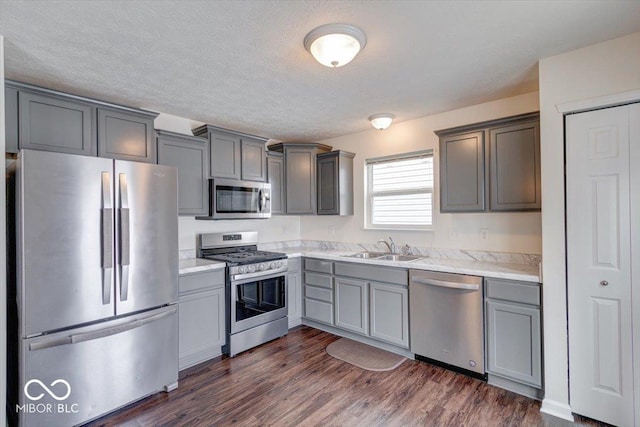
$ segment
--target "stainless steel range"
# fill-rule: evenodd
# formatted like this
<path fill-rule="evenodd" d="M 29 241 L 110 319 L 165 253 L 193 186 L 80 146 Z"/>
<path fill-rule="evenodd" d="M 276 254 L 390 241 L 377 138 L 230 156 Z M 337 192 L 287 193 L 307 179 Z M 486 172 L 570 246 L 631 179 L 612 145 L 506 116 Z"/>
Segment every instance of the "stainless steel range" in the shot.
<path fill-rule="evenodd" d="M 238 232 L 236 233 L 223 233 L 199 234 L 197 240 L 198 257 L 227 262 L 226 297 L 226 344 L 223 349 L 223 353 L 234 356 L 241 352 L 271 340 L 286 335 L 288 331 L 286 283 L 287 269 L 287 257 L 284 253 L 257 251 L 258 232 Z"/>

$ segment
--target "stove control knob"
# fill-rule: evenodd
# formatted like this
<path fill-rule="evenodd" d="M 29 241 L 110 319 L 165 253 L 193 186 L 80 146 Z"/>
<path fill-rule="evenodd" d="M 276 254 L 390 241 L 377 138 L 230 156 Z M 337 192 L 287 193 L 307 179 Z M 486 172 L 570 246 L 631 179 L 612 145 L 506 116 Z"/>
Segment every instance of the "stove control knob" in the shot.
<path fill-rule="evenodd" d="M 269 268 L 272 269 L 274 269 L 278 267 L 278 263 L 276 262 L 272 262 L 269 264 Z"/>
<path fill-rule="evenodd" d="M 251 273 L 255 272 L 256 268 L 255 269 L 255 265 L 250 265 L 246 267 L 248 272 Z"/>
<path fill-rule="evenodd" d="M 268 264 L 262 263 L 259 266 L 259 270 L 262 271 L 264 271 L 268 269 Z"/>
<path fill-rule="evenodd" d="M 242 274 L 246 273 L 247 272 L 247 268 L 246 266 L 242 266 L 238 268 L 239 272 Z"/>

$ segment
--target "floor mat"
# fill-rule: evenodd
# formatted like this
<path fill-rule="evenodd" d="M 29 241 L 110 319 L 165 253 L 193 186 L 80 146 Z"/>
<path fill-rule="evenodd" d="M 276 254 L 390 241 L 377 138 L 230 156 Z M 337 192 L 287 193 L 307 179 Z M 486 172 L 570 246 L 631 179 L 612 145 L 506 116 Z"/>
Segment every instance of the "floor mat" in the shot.
<path fill-rule="evenodd" d="M 326 352 L 333 357 L 359 367 L 366 370 L 375 371 L 386 371 L 393 370 L 405 361 L 405 357 L 383 350 L 355 341 L 345 338 L 341 338 L 326 346 Z"/>

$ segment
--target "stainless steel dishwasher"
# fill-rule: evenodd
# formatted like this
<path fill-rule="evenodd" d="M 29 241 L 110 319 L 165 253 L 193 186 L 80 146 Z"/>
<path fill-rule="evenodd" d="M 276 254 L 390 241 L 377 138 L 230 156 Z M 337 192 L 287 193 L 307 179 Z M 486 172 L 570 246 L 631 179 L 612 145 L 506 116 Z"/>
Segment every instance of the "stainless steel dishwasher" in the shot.
<path fill-rule="evenodd" d="M 409 286 L 411 351 L 415 354 L 417 359 L 444 365 L 455 370 L 462 369 L 467 373 L 480 378 L 485 378 L 484 361 L 483 304 L 482 277 L 417 270 L 410 270 L 410 279 Z"/>

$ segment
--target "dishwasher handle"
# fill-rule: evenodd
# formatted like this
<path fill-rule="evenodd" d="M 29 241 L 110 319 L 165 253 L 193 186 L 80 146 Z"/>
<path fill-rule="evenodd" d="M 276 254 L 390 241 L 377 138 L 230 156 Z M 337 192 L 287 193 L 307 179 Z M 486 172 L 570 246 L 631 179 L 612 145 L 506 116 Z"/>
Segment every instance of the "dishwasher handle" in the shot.
<path fill-rule="evenodd" d="M 455 289 L 467 290 L 471 290 L 475 291 L 480 290 L 480 286 L 477 284 L 470 284 L 448 281 L 441 280 L 430 278 L 422 278 L 414 277 L 411 282 L 415 283 L 434 286 Z"/>

